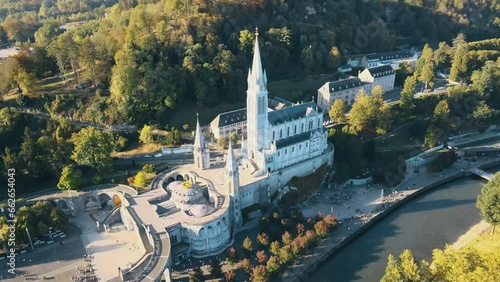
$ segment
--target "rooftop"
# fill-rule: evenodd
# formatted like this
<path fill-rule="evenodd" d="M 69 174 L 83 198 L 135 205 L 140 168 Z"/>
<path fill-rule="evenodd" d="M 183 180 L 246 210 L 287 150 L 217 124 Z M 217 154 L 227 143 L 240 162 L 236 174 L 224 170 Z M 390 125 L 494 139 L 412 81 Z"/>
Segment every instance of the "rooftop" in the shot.
<path fill-rule="evenodd" d="M 386 60 L 392 60 L 396 59 L 407 58 L 413 56 L 413 53 L 407 50 L 397 50 L 399 51 L 394 51 L 378 53 L 367 54 L 366 57 L 368 61 L 372 61 L 379 60 L 381 61 Z"/>
<path fill-rule="evenodd" d="M 299 104 L 281 109 L 282 110 L 276 110 L 268 113 L 268 119 L 270 124 L 273 125 L 283 123 L 287 121 L 297 119 L 306 116 L 308 108 L 316 109 L 317 106 L 315 102 L 307 102 L 305 103 Z"/>
<path fill-rule="evenodd" d="M 356 77 L 352 77 L 352 78 L 345 79 L 337 81 L 332 82 L 328 82 L 325 84 L 328 84 L 328 89 L 330 93 L 338 91 L 344 90 L 361 86 L 365 84 L 360 79 Z"/>
<path fill-rule="evenodd" d="M 371 67 L 373 68 L 368 68 L 368 70 L 373 77 L 380 77 L 395 74 L 395 72 L 393 68 L 389 65 L 381 65 L 383 66 Z"/>
<path fill-rule="evenodd" d="M 312 132 L 306 132 L 286 138 L 276 141 L 276 145 L 277 149 L 283 148 L 298 143 L 308 140 L 310 137 L 310 133 Z"/>

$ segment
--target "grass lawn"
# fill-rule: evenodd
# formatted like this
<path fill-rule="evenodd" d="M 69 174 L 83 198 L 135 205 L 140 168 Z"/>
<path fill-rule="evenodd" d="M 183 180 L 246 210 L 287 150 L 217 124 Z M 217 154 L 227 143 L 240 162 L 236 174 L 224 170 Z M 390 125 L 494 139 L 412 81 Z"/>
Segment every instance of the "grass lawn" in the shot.
<path fill-rule="evenodd" d="M 120 152 L 113 152 L 111 157 L 126 156 L 138 154 L 145 154 L 150 153 L 157 152 L 161 150 L 161 148 L 166 147 L 165 145 L 158 143 L 142 144 L 144 143 L 138 143 L 130 146 L 130 147 L 134 148 L 129 150 Z"/>

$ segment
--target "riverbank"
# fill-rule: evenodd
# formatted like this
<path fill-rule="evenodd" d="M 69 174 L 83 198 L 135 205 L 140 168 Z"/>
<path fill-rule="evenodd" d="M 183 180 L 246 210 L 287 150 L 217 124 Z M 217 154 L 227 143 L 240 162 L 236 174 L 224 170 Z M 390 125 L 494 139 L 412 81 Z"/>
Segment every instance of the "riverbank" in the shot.
<path fill-rule="evenodd" d="M 483 220 L 482 219 L 479 223 L 473 226 L 464 234 L 460 236 L 457 240 L 457 241 L 452 244 L 453 248 L 457 249 L 457 250 L 462 248 L 468 245 L 472 242 L 477 239 L 482 235 L 491 233 L 492 227 L 490 224 Z"/>
<path fill-rule="evenodd" d="M 419 175 L 398 185 L 395 190 L 404 190 L 409 187 L 416 187 L 415 189 L 404 191 L 405 197 L 395 202 L 388 203 L 385 209 L 370 219 L 366 220 L 358 219 L 345 222 L 328 238 L 320 243 L 319 247 L 315 249 L 315 252 L 301 258 L 282 275 L 280 281 L 307 281 L 310 275 L 324 262 L 332 255 L 348 244 L 357 237 L 366 231 L 377 222 L 385 217 L 393 211 L 400 207 L 410 200 L 423 193 L 448 182 L 462 177 L 469 172 L 463 168 L 470 165 L 469 162 L 460 161 L 439 174 L 431 174 Z M 473 165 L 478 168 L 482 168 L 494 166 L 500 164 L 500 158 L 483 158 Z M 346 224 L 350 226 L 349 230 L 345 229 Z"/>

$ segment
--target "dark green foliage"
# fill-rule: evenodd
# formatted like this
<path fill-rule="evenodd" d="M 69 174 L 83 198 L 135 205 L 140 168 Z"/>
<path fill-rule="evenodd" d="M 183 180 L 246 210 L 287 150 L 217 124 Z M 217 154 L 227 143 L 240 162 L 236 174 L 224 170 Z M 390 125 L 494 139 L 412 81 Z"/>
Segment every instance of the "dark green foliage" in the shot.
<path fill-rule="evenodd" d="M 489 223 L 495 227 L 500 225 L 500 175 L 498 172 L 491 181 L 486 184 L 483 187 L 480 194 L 477 199 L 476 205 L 480 211 L 481 216 L 485 221 Z"/>

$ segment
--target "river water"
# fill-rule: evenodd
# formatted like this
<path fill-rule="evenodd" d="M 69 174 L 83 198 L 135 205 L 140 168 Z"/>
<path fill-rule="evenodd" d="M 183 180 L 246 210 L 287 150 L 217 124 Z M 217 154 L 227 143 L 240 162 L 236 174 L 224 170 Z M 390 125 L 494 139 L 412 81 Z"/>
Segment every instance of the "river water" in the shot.
<path fill-rule="evenodd" d="M 309 281 L 319 282 L 370 281 L 379 281 L 384 274 L 388 255 L 392 253 L 397 256 L 406 249 L 411 249 L 418 261 L 424 259 L 428 261 L 432 260 L 432 250 L 436 248 L 442 248 L 447 244 L 453 243 L 472 226 L 480 221 L 479 211 L 475 206 L 476 198 L 486 181 L 473 176 L 469 176 L 453 181 L 419 196 L 387 216 L 334 255 L 319 267 L 317 271 L 310 277 Z M 490 171 L 497 172 L 497 168 Z"/>

